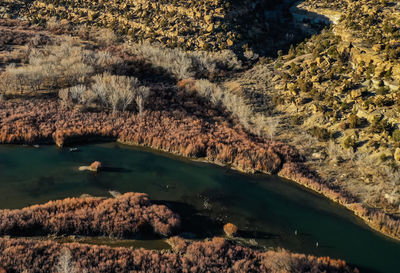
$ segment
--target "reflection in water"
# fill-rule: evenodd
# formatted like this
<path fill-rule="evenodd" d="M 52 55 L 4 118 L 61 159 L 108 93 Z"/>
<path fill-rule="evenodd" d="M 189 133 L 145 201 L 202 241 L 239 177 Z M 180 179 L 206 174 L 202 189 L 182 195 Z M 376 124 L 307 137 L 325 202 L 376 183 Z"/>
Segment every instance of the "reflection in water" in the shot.
<path fill-rule="evenodd" d="M 360 267 L 379 272 L 398 272 L 400 245 L 373 232 L 364 225 L 347 210 L 290 182 L 271 176 L 246 176 L 227 169 L 201 163 L 178 159 L 114 144 L 79 146 L 79 152 L 62 151 L 52 146 L 43 146 L 39 149 L 13 146 L 0 146 L 0 191 L 2 195 L 0 202 L 0 208 L 19 208 L 32 204 L 41 203 L 51 200 L 80 195 L 86 193 L 95 196 L 109 196 L 108 191 L 114 190 L 122 193 L 132 191 L 148 193 L 152 199 L 164 204 L 181 215 L 183 220 L 182 235 L 187 238 L 203 239 L 207 237 L 223 235 L 222 227 L 227 221 L 237 225 L 243 242 L 259 247 L 282 247 L 297 252 L 341 258 Z M 78 172 L 78 166 L 87 165 L 97 160 L 101 161 L 106 168 L 103 173 Z"/>

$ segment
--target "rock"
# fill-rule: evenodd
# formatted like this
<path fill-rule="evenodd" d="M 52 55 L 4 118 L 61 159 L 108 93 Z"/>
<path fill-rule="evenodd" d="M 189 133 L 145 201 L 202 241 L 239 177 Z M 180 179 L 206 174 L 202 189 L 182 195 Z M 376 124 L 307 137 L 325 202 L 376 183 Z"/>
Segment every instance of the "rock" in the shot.
<path fill-rule="evenodd" d="M 395 160 L 398 162 L 400 162 L 400 148 L 396 148 L 394 155 Z"/>
<path fill-rule="evenodd" d="M 238 230 L 238 227 L 235 225 L 231 223 L 227 223 L 223 228 L 225 233 L 228 237 L 234 237 L 236 234 Z"/>
<path fill-rule="evenodd" d="M 358 98 L 362 96 L 362 90 L 360 89 L 354 89 L 356 90 L 352 90 L 351 93 L 351 98 L 354 99 Z"/>
<path fill-rule="evenodd" d="M 114 196 L 112 197 L 117 198 L 119 196 L 121 196 L 121 193 L 117 191 L 111 190 L 109 192 L 111 196 Z"/>
<path fill-rule="evenodd" d="M 365 111 L 359 109 L 356 115 L 360 118 L 364 118 L 367 119 L 371 124 L 374 120 L 378 120 L 382 119 L 382 114 L 378 113 L 369 113 Z"/>
<path fill-rule="evenodd" d="M 97 161 L 93 162 L 90 166 L 90 170 L 94 172 L 98 172 L 102 166 L 101 162 Z"/>
<path fill-rule="evenodd" d="M 93 162 L 90 166 L 81 166 L 79 167 L 79 171 L 88 171 L 97 172 L 101 169 L 102 165 L 101 162 L 97 161 Z"/>
<path fill-rule="evenodd" d="M 380 44 L 376 44 L 372 46 L 372 49 L 376 52 L 380 52 L 382 49 L 382 45 Z"/>
<path fill-rule="evenodd" d="M 312 156 L 312 158 L 316 160 L 324 160 L 326 157 L 327 156 L 323 153 L 315 152 L 317 153 L 313 153 Z"/>

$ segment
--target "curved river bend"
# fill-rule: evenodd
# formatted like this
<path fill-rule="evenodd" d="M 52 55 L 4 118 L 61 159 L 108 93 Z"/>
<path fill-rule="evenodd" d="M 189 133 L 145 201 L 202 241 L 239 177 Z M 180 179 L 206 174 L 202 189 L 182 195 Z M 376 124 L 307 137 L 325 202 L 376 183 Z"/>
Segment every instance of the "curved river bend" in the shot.
<path fill-rule="evenodd" d="M 302 188 L 295 184 L 274 176 L 248 176 L 223 168 L 203 163 L 189 161 L 159 153 L 113 144 L 89 145 L 80 147 L 78 152 L 62 151 L 53 146 L 43 146 L 38 149 L 19 146 L 0 146 L 0 208 L 18 208 L 51 200 L 80 195 L 86 193 L 96 196 L 108 196 L 108 190 L 146 192 L 154 200 L 165 203 L 183 216 L 183 235 L 200 239 L 222 234 L 221 223 L 232 222 L 239 226 L 241 236 L 245 241 L 265 247 L 281 247 L 297 252 L 341 258 L 358 267 L 361 272 L 399 272 L 400 264 L 400 244 L 372 231 L 349 211 L 320 196 Z M 99 174 L 78 172 L 76 167 L 89 164 L 96 160 L 102 161 L 107 168 Z"/>

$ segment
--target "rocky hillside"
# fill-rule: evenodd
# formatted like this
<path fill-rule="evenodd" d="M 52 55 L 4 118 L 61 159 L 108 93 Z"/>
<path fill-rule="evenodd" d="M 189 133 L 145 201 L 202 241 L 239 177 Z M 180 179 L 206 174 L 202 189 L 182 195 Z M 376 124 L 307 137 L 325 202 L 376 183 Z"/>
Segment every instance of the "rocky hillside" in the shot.
<path fill-rule="evenodd" d="M 160 42 L 171 47 L 180 47 L 188 50 L 201 49 L 205 50 L 238 49 L 250 47 L 264 43 L 268 35 L 270 26 L 267 21 L 264 11 L 272 8 L 283 0 L 264 0 L 250 1 L 222 0 L 180 1 L 164 0 L 160 1 L 138 0 L 123 1 L 119 0 L 104 1 L 100 0 L 93 1 L 83 0 L 35 0 L 25 1 L 4 0 L 0 5 L 0 16 L 21 17 L 22 14 L 33 23 L 44 24 L 54 17 L 58 19 L 65 19 L 71 24 L 82 24 L 99 26 L 111 28 L 117 32 L 126 35 L 136 41 Z"/>
<path fill-rule="evenodd" d="M 299 25 L 310 25 L 323 18 L 327 18 L 333 24 L 321 32 L 292 47 L 287 54 L 283 54 L 270 63 L 260 62 L 254 67 L 240 76 L 236 75 L 229 84 L 246 99 L 247 104 L 255 111 L 279 122 L 278 128 L 272 127 L 276 138 L 297 147 L 307 159 L 308 165 L 317 172 L 330 186 L 347 191 L 360 203 L 375 211 L 384 212 L 397 220 L 400 215 L 400 177 L 398 173 L 400 165 L 400 24 L 400 3 L 396 1 L 341 1 L 309 0 L 299 4 L 298 9 L 302 10 Z M 374 227 L 388 233 L 391 228 L 385 227 L 385 220 L 380 220 L 376 217 L 377 221 L 369 220 Z M 269 130 L 270 124 L 266 124 L 265 129 Z"/>

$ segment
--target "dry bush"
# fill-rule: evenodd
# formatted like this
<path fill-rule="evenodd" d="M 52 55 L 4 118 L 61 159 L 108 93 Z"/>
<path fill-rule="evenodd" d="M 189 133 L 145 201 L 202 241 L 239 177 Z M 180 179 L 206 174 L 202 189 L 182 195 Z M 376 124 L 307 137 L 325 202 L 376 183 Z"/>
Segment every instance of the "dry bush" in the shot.
<path fill-rule="evenodd" d="M 121 237 L 139 235 L 143 232 L 151 231 L 157 234 L 165 236 L 169 235 L 180 226 L 180 218 L 165 206 L 161 205 L 153 205 L 146 194 L 138 193 L 126 193 L 126 194 L 110 199 L 88 197 L 86 198 L 68 198 L 63 200 L 51 201 L 42 205 L 36 205 L 19 210 L 0 210 L 0 234 L 14 235 L 25 234 L 32 232 L 39 232 L 47 234 L 99 235 Z"/>
<path fill-rule="evenodd" d="M 123 61 L 118 57 L 111 54 L 110 52 L 106 51 L 100 51 L 96 53 L 96 65 L 95 63 L 96 72 L 98 73 L 102 71 L 111 72 L 112 69 L 117 65 L 122 65 Z"/>
<path fill-rule="evenodd" d="M 62 89 L 59 91 L 59 95 L 60 101 L 62 106 L 68 106 L 76 104 L 80 104 L 84 105 L 90 102 L 90 98 L 86 95 L 85 95 L 88 91 L 85 85 L 77 85 L 79 86 L 74 86 L 70 88 Z"/>
<path fill-rule="evenodd" d="M 183 87 L 183 89 L 192 93 L 194 92 L 208 101 L 215 107 L 224 109 L 233 114 L 245 128 L 249 131 L 257 134 L 263 137 L 263 132 L 267 124 L 272 129 L 268 132 L 274 133 L 277 126 L 277 123 L 266 124 L 266 118 L 262 115 L 254 115 L 249 105 L 248 106 L 241 96 L 232 93 L 220 86 L 205 79 L 199 79 L 201 80 L 187 81 L 182 81 L 177 85 Z"/>
<path fill-rule="evenodd" d="M 71 252 L 68 248 L 64 248 L 61 252 L 59 258 L 58 257 L 58 262 L 55 267 L 55 271 L 58 273 L 76 273 L 78 272 L 76 268 L 74 262 L 73 264 Z"/>
<path fill-rule="evenodd" d="M 93 82 L 92 86 L 87 87 L 83 85 L 74 86 L 70 88 L 60 90 L 59 95 L 60 101 L 62 106 L 68 106 L 77 105 L 88 106 L 92 103 L 97 104 L 100 108 L 111 109 L 114 114 L 117 111 L 126 111 L 135 101 L 138 112 L 143 115 L 145 103 L 150 94 L 150 88 L 139 85 L 139 79 L 132 77 L 111 75 L 111 74 L 107 72 L 105 73 L 96 75 L 92 78 Z"/>
<path fill-rule="evenodd" d="M 135 100 L 140 116 L 142 116 L 144 112 L 145 101 L 147 100 L 150 95 L 150 88 L 143 86 L 139 86 L 141 87 L 138 87 L 135 98 Z"/>
<path fill-rule="evenodd" d="M 223 229 L 226 235 L 230 237 L 231 237 L 235 236 L 238 230 L 238 227 L 235 225 L 231 223 L 228 223 L 224 225 Z"/>
<path fill-rule="evenodd" d="M 144 103 L 150 93 L 150 89 L 139 85 L 139 80 L 133 77 L 119 76 L 112 75 L 108 73 L 105 73 L 101 75 L 97 75 L 93 77 L 94 82 L 91 89 L 95 95 L 101 103 L 103 107 L 111 108 L 114 113 L 118 110 L 124 111 L 136 100 L 138 111 L 143 114 Z"/>
<path fill-rule="evenodd" d="M 11 92 L 17 91 L 22 94 L 25 90 L 29 90 L 34 91 L 42 88 L 49 90 L 56 88 L 63 88 L 83 84 L 88 84 L 88 80 L 96 73 L 102 73 L 105 71 L 110 71 L 119 63 L 121 63 L 121 59 L 113 56 L 109 53 L 104 51 L 96 52 L 84 48 L 81 43 L 70 37 L 63 37 L 53 45 L 48 45 L 40 49 L 33 49 L 29 50 L 28 59 L 28 64 L 18 67 L 12 64 L 7 67 L 4 75 L 8 80 L 9 84 L 6 91 Z"/>
<path fill-rule="evenodd" d="M 195 77 L 208 77 L 216 73 L 220 70 L 236 70 L 241 68 L 241 64 L 234 53 L 230 51 L 223 51 L 219 53 L 197 52 L 184 52 L 183 50 L 176 48 L 172 49 L 164 47 L 160 45 L 151 45 L 147 43 L 135 44 L 127 45 L 127 50 L 138 56 L 144 57 L 149 60 L 154 66 L 163 68 L 179 80 Z"/>
<path fill-rule="evenodd" d="M 83 50 L 81 46 L 76 44 L 71 40 L 66 40 L 57 45 L 46 46 L 41 50 L 32 50 L 29 56 L 29 64 L 19 67 L 10 64 L 6 69 L 5 74 L 10 80 L 10 86 L 8 91 L 17 91 L 23 93 L 25 89 L 34 91 L 42 88 L 50 89 L 67 85 L 72 85 L 84 82 L 88 75 L 92 73 L 93 69 L 86 57 L 88 54 Z"/>
<path fill-rule="evenodd" d="M 82 271 L 103 273 L 114 272 L 224 272 L 269 272 L 273 273 L 292 272 L 329 272 L 333 273 L 346 272 L 357 272 L 346 265 L 344 261 L 331 259 L 326 257 L 320 258 L 298 254 L 293 254 L 283 250 L 263 252 L 255 251 L 249 248 L 232 244 L 221 238 L 215 238 L 204 242 L 181 243 L 176 252 L 139 249 L 115 248 L 104 246 L 88 245 L 75 243 L 61 244 L 49 241 L 40 241 L 17 239 L 0 239 L 0 264 L 9 272 L 20 272 L 27 270 L 32 273 L 41 272 L 59 273 L 57 265 L 60 255 L 66 249 L 70 250 L 71 258 L 67 257 L 68 265 L 72 264 L 71 261 L 75 261 L 75 267 Z"/>
<path fill-rule="evenodd" d="M 69 21 L 64 19 L 60 20 L 58 20 L 55 16 L 50 18 L 49 18 L 46 23 L 46 28 L 52 32 L 56 34 L 60 34 L 67 33 L 71 28 Z"/>
<path fill-rule="evenodd" d="M 192 59 L 187 57 L 187 55 L 182 51 L 178 49 L 174 49 L 164 48 L 160 45 L 159 46 L 155 45 L 154 46 L 147 43 L 142 44 L 136 44 L 128 45 L 127 47 L 133 54 L 149 59 L 152 64 L 156 67 L 160 67 L 164 69 L 173 75 L 179 80 L 196 76 L 195 75 L 195 71 L 193 70 Z"/>
<path fill-rule="evenodd" d="M 271 141 L 273 141 L 275 136 L 276 136 L 280 122 L 280 121 L 279 117 L 266 117 L 262 114 L 257 114 L 253 116 L 252 121 L 252 126 L 251 128 L 253 132 L 254 133 L 260 136 L 268 136 Z"/>
<path fill-rule="evenodd" d="M 118 40 L 118 38 L 115 34 L 111 29 L 103 28 L 92 28 L 90 32 L 89 33 L 89 38 L 97 43 L 97 45 L 101 46 L 102 47 L 106 47 L 111 46 L 117 44 Z"/>

